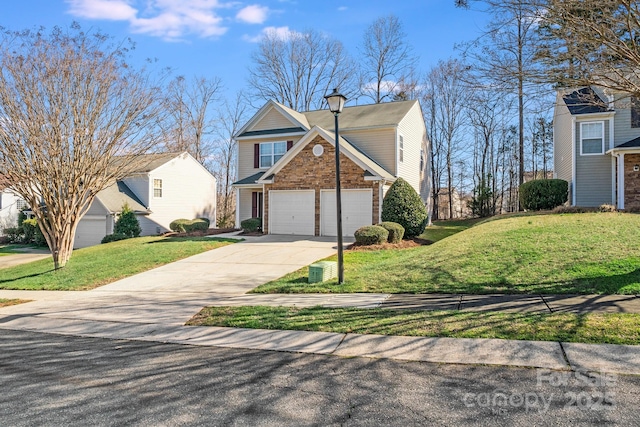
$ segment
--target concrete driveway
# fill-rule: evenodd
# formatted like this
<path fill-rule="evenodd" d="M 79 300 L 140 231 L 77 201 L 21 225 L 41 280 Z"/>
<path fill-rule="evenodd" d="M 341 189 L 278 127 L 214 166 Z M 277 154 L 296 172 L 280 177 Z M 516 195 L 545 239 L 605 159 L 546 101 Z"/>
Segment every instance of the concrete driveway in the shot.
<path fill-rule="evenodd" d="M 269 235 L 257 237 L 248 237 L 245 241 L 206 252 L 84 292 L 0 291 L 0 298 L 18 298 L 34 300 L 33 302 L 0 309 L 0 316 L 36 316 L 53 320 L 85 320 L 136 323 L 183 324 L 204 306 L 219 303 L 231 297 L 240 295 L 264 283 L 282 276 L 335 253 L 337 249 L 334 238 Z"/>

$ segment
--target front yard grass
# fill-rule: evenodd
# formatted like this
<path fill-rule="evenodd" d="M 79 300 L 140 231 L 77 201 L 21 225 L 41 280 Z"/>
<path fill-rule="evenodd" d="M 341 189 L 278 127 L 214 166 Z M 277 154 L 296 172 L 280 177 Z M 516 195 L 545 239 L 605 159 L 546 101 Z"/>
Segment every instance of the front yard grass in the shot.
<path fill-rule="evenodd" d="M 30 302 L 30 300 L 12 299 L 8 299 L 0 298 L 0 308 L 19 304 Z"/>
<path fill-rule="evenodd" d="M 257 288 L 252 292 L 265 293 L 325 293 L 329 292 L 434 293 L 456 293 L 479 294 L 495 293 L 514 294 L 522 293 L 565 294 L 640 294 L 640 215 L 624 213 L 583 213 L 579 214 L 549 214 L 526 216 L 515 216 L 483 222 L 456 234 L 442 239 L 431 245 L 399 250 L 395 249 L 372 251 L 345 251 L 345 285 L 338 286 L 336 280 L 313 284 L 307 284 L 308 268 L 304 268 Z"/>
<path fill-rule="evenodd" d="M 167 238 L 154 236 L 129 239 L 75 250 L 71 258 L 65 267 L 57 271 L 53 270 L 53 262 L 50 258 L 3 269 L 0 269 L 0 289 L 41 290 L 88 290 L 117 280 L 144 271 L 237 241 L 232 239 L 220 239 L 204 237 Z"/>
<path fill-rule="evenodd" d="M 0 245 L 0 256 L 5 256 L 14 254 L 25 253 L 15 249 L 15 245 Z"/>
<path fill-rule="evenodd" d="M 207 307 L 186 324 L 197 326 L 214 326 L 284 330 L 294 330 L 429 337 L 475 338 L 493 338 L 519 340 L 554 341 L 592 343 L 624 344 L 635 345 L 640 344 L 640 314 L 615 314 L 527 313 L 420 311 L 381 309 L 333 308 L 314 307 L 310 308 L 252 306 L 248 307 Z"/>

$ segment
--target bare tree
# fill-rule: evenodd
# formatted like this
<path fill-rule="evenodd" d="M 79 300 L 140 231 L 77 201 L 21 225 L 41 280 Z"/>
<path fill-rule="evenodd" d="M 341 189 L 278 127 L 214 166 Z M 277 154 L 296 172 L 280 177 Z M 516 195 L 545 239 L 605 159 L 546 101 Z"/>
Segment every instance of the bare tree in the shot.
<path fill-rule="evenodd" d="M 538 42 L 538 28 L 541 9 L 531 0 L 455 0 L 456 6 L 467 7 L 473 3 L 480 3 L 486 7 L 486 11 L 493 16 L 483 35 L 471 43 L 465 44 L 462 49 L 468 61 L 472 61 L 475 73 L 484 79 L 492 81 L 496 88 L 516 96 L 518 103 L 518 148 L 519 164 L 518 175 L 519 183 L 523 183 L 525 168 L 525 107 L 526 97 L 540 92 L 539 82 L 540 68 L 535 58 Z"/>
<path fill-rule="evenodd" d="M 410 81 L 417 61 L 416 57 L 412 54 L 412 50 L 406 39 L 406 35 L 399 18 L 393 15 L 379 18 L 370 25 L 365 32 L 360 54 L 361 58 L 360 87 L 363 95 L 378 103 L 393 99 L 394 95 L 399 92 L 398 87 L 401 83 L 404 87 L 414 85 Z"/>
<path fill-rule="evenodd" d="M 158 142 L 158 121 L 163 117 L 159 101 L 161 93 L 144 70 L 137 70 L 127 64 L 128 49 L 120 45 L 112 45 L 109 38 L 97 32 L 84 32 L 76 23 L 69 29 L 55 28 L 47 34 L 44 30 L 15 32 L 4 30 L 0 36 L 0 169 L 7 177 L 18 194 L 30 205 L 51 251 L 56 270 L 63 267 L 71 256 L 77 225 L 99 191 L 128 174 L 135 165 L 136 156 L 116 157 L 123 154 L 136 155 L 145 152 Z"/>
<path fill-rule="evenodd" d="M 236 163 L 237 145 L 234 139 L 235 135 L 245 122 L 247 117 L 247 105 L 242 92 L 238 92 L 231 101 L 227 100 L 224 103 L 223 108 L 219 111 L 218 124 L 216 131 L 218 138 L 216 149 L 216 165 L 214 174 L 218 182 L 218 227 L 227 227 L 233 225 L 234 221 L 235 204 L 234 195 L 231 185 L 233 180 L 236 175 Z"/>
<path fill-rule="evenodd" d="M 538 50 L 538 57 L 545 63 L 547 79 L 552 83 L 570 87 L 595 85 L 605 88 L 640 96 L 640 2 L 633 0 L 604 1 L 600 0 L 528 0 L 544 7 L 541 24 L 543 39 Z"/>
<path fill-rule="evenodd" d="M 165 126 L 165 140 L 164 149 L 171 151 L 187 151 L 197 160 L 207 166 L 213 154 L 214 148 L 214 142 L 211 136 L 214 132 L 215 122 L 212 104 L 217 100 L 222 87 L 221 80 L 216 77 L 210 78 L 198 77 L 188 80 L 183 76 L 178 76 L 169 83 L 166 90 L 165 104 L 169 118 Z"/>
<path fill-rule="evenodd" d="M 262 101 L 275 100 L 297 111 L 320 109 L 325 102 L 324 97 L 334 88 L 340 88 L 342 93 L 351 99 L 355 89 L 355 65 L 346 52 L 341 42 L 321 34 L 313 29 L 302 33 L 290 32 L 285 36 L 273 31 L 266 33 L 252 56 L 253 63 L 249 68 L 249 83 L 252 97 Z"/>
<path fill-rule="evenodd" d="M 429 86 L 432 92 L 432 100 L 435 137 L 438 141 L 440 153 L 438 155 L 444 155 L 444 165 L 446 169 L 446 179 L 449 209 L 449 218 L 453 218 L 453 201 L 454 167 L 455 159 L 459 152 L 460 135 L 465 118 L 464 111 L 467 103 L 469 90 L 465 84 L 463 76 L 467 69 L 459 60 L 451 59 L 447 61 L 440 61 L 430 72 L 427 78 Z M 437 193 L 439 189 L 434 187 Z"/>

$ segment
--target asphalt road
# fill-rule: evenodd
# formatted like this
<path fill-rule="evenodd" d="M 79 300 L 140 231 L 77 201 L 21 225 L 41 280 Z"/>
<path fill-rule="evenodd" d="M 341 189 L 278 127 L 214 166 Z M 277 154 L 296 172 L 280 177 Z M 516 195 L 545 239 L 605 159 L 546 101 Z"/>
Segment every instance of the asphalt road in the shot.
<path fill-rule="evenodd" d="M 400 426 L 423 425 L 455 426 L 466 425 L 506 426 L 559 425 L 620 425 L 637 426 L 640 418 L 640 377 L 548 371 L 533 369 L 450 365 L 242 350 L 74 337 L 0 330 L 0 426 L 63 426 L 121 425 L 164 426 L 191 425 L 221 426 L 226 425 L 345 425 Z"/>

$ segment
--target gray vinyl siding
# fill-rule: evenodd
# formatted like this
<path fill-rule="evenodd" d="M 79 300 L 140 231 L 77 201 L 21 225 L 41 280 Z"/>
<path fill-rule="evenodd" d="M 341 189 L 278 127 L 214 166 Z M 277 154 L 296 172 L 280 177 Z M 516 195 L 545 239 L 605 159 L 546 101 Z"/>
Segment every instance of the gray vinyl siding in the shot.
<path fill-rule="evenodd" d="M 636 138 L 640 136 L 640 128 L 631 128 L 631 115 L 630 102 L 629 98 L 624 98 L 615 102 L 616 111 L 614 125 L 614 145 L 617 146 Z"/>
<path fill-rule="evenodd" d="M 397 177 L 396 162 L 396 129 L 390 128 L 388 129 L 360 130 L 350 130 L 340 131 L 340 135 L 345 138 L 390 173 Z M 333 132 L 333 128 L 328 130 Z"/>
<path fill-rule="evenodd" d="M 554 132 L 553 136 L 554 160 L 554 171 L 557 178 L 565 180 L 569 183 L 571 189 L 572 175 L 572 117 L 560 95 L 556 99 L 554 115 Z"/>
<path fill-rule="evenodd" d="M 576 185 L 575 190 L 577 206 L 593 207 L 612 202 L 612 168 L 611 156 L 606 154 L 598 155 L 580 155 L 580 123 L 603 120 L 584 120 L 575 124 L 576 145 L 575 149 L 576 163 Z M 605 153 L 610 147 L 610 135 L 609 120 L 604 120 Z"/>

